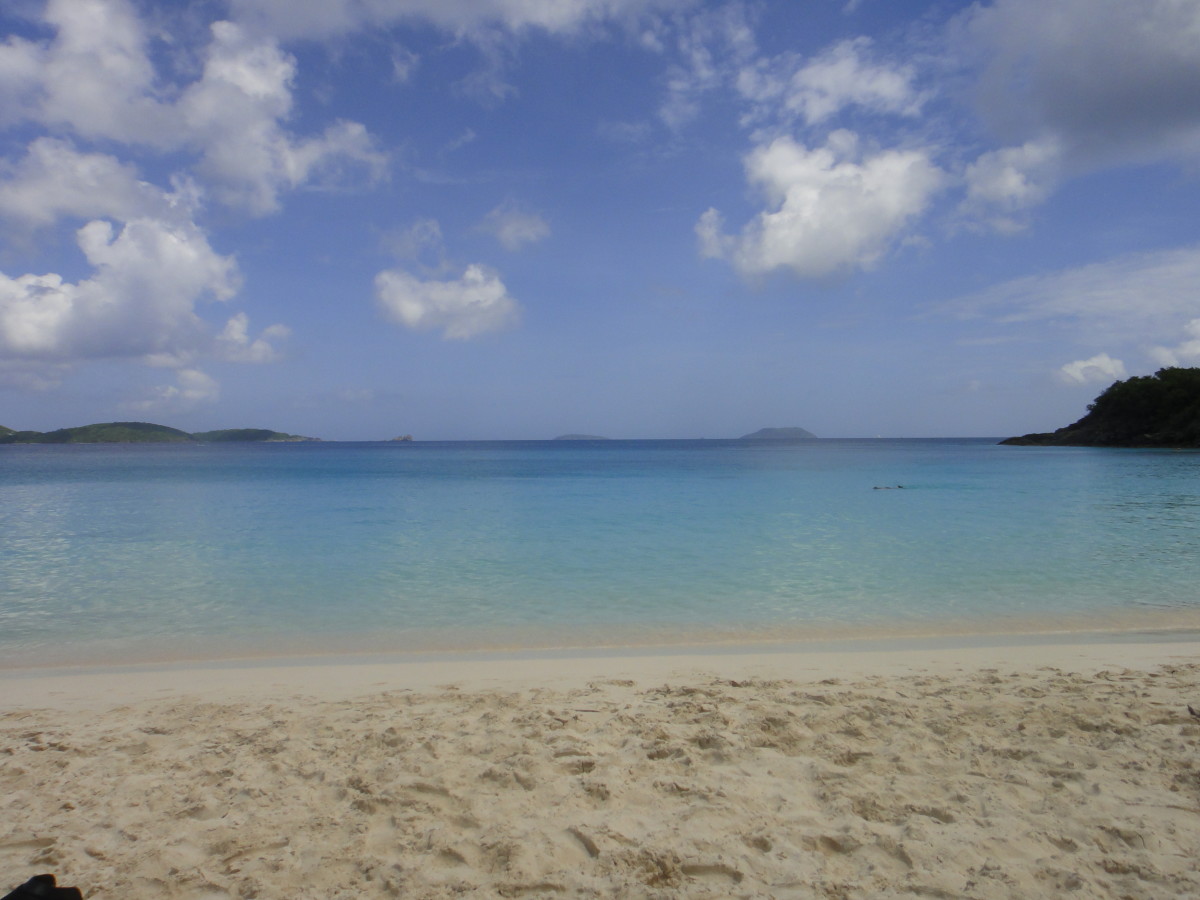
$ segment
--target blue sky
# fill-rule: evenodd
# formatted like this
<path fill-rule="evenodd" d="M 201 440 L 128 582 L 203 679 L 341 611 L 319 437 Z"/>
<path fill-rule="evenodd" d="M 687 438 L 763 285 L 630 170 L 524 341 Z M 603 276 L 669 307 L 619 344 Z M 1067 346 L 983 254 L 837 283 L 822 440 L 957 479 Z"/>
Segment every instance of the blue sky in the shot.
<path fill-rule="evenodd" d="M 1066 425 L 1113 379 L 1200 362 L 1200 0 L 995 0 L 981 3 L 821 0 L 706 3 L 683 0 L 234 0 L 186 5 L 125 0 L 15 0 L 0 11 L 0 424 L 42 430 L 97 421 L 141 419 L 187 429 L 263 426 L 333 439 L 539 439 L 573 431 L 632 438 L 736 436 L 764 426 L 800 425 L 822 436 L 1000 436 Z"/>

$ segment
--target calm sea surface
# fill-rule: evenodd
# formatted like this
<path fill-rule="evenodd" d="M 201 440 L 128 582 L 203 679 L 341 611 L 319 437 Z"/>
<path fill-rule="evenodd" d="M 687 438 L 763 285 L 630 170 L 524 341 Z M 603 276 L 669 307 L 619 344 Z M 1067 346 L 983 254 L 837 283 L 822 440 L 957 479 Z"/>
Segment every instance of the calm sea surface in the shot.
<path fill-rule="evenodd" d="M 825 440 L 782 444 L 706 441 L 0 446 L 0 664 L 136 661 L 184 656 L 646 643 L 888 632 L 1096 625 L 1162 612 L 1200 612 L 1200 452 L 999 447 L 991 440 Z"/>

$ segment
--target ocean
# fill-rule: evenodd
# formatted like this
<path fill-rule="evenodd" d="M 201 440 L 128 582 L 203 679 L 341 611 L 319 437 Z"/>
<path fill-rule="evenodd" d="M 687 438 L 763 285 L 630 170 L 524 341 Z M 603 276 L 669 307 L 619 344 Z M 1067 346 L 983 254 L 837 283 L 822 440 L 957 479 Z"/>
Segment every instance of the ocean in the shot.
<path fill-rule="evenodd" d="M 1130 628 L 1200 622 L 1200 452 L 1006 447 L 992 439 L 824 440 L 789 443 L 708 440 L 0 446 L 0 666 L 103 664 L 225 657 L 658 645 L 868 636 Z"/>

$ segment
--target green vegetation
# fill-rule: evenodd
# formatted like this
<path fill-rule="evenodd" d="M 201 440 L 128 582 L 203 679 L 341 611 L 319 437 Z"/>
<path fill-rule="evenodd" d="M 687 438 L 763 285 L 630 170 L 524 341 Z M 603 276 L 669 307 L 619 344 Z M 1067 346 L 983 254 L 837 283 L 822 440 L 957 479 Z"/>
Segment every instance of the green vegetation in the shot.
<path fill-rule="evenodd" d="M 248 429 L 229 429 L 195 433 L 190 436 L 198 441 L 207 442 L 290 442 L 311 441 L 316 439 L 274 431 L 266 429 Z"/>
<path fill-rule="evenodd" d="M 1006 439 L 1003 444 L 1030 445 L 1200 448 L 1200 368 L 1163 368 L 1152 376 L 1138 376 L 1113 383 L 1088 406 L 1088 413 L 1075 423 L 1050 433 L 1037 433 Z"/>
<path fill-rule="evenodd" d="M 7 428 L 0 429 L 0 444 L 116 443 L 176 443 L 241 441 L 246 442 L 279 442 L 308 441 L 316 439 L 262 429 L 233 429 L 192 434 L 162 425 L 140 422 L 113 422 L 61 429 L 49 432 L 17 431 Z"/>
<path fill-rule="evenodd" d="M 75 443 L 188 442 L 193 440 L 188 433 L 161 425 L 138 422 L 113 422 L 61 429 L 45 433 L 25 431 L 13 433 L 0 438 L 2 443 Z"/>
<path fill-rule="evenodd" d="M 740 440 L 811 440 L 816 439 L 816 435 L 802 428 L 796 427 L 786 427 L 782 428 L 763 428 L 753 433 L 741 436 Z"/>

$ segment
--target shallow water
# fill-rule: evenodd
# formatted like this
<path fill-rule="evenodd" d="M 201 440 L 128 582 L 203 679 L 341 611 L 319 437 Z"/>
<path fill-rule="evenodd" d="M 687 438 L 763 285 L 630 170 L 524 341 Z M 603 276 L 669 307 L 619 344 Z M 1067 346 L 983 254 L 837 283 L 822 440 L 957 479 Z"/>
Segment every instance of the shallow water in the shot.
<path fill-rule="evenodd" d="M 1200 453 L 1167 451 L 1005 447 L 973 440 L 828 440 L 782 444 L 709 441 L 0 446 L 0 658 L 11 664 L 109 661 L 322 651 L 588 645 L 1028 627 L 1031 623 L 1103 626 L 1154 611 L 1200 611 Z"/>

